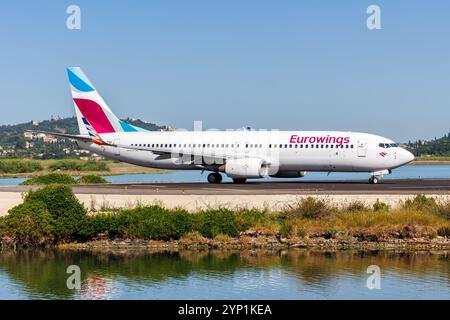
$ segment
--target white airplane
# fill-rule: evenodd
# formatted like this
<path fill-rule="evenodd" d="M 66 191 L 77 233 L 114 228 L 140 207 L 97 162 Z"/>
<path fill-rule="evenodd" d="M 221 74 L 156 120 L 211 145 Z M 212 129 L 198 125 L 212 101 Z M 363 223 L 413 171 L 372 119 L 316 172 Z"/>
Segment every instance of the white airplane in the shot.
<path fill-rule="evenodd" d="M 369 183 L 376 184 L 379 178 L 395 169 L 412 161 L 415 156 L 391 140 L 380 136 L 366 133 L 331 131 L 256 131 L 247 129 L 235 131 L 164 131 L 160 132 L 148 131 L 126 123 L 117 118 L 79 67 L 72 67 L 67 69 L 80 135 L 74 135 L 44 132 L 53 136 L 73 139 L 83 148 L 108 158 L 146 167 L 176 170 L 195 170 L 210 171 L 207 179 L 209 183 L 221 183 L 222 173 L 231 178 L 236 183 L 243 183 L 248 179 L 256 179 L 268 176 L 278 178 L 292 178 L 303 177 L 308 171 L 321 172 L 366 172 L 370 174 Z"/>

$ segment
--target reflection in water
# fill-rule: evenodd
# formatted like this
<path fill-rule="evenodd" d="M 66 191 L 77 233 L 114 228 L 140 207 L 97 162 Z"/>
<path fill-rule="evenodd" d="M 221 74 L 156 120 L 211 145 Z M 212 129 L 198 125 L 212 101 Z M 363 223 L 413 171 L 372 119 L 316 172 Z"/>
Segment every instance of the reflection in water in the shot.
<path fill-rule="evenodd" d="M 255 251 L 207 251 L 195 252 L 189 251 L 157 253 L 137 250 L 104 252 L 49 250 L 4 251 L 0 253 L 0 299 L 38 298 L 45 299 L 57 298 L 68 299 L 214 299 L 286 299 L 409 298 L 429 298 L 450 299 L 450 267 L 448 251 L 430 252 L 358 251 L 343 251 L 329 252 L 313 250 Z M 382 270 L 381 290 L 370 290 L 366 288 L 367 270 L 368 265 L 378 265 Z M 68 265 L 78 265 L 81 270 L 81 290 L 69 290 L 65 282 L 69 276 L 66 272 Z"/>

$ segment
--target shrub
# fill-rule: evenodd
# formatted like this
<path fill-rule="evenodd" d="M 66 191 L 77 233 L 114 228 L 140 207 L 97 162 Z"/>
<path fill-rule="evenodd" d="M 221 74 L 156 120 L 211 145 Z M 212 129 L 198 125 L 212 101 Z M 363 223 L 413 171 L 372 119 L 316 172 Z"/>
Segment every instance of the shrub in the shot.
<path fill-rule="evenodd" d="M 333 213 L 333 208 L 326 204 L 324 200 L 319 199 L 311 197 L 303 198 L 294 206 L 292 206 L 280 215 L 284 219 L 304 218 L 309 219 L 320 219 L 330 217 Z"/>
<path fill-rule="evenodd" d="M 49 165 L 49 170 L 54 171 L 60 170 L 63 171 L 109 171 L 109 167 L 108 167 L 106 162 L 92 160 L 84 161 L 73 159 L 65 159 L 63 160 L 59 160 L 54 162 Z"/>
<path fill-rule="evenodd" d="M 108 166 L 106 162 L 102 161 L 89 160 L 83 163 L 81 171 L 110 171 L 110 169 Z"/>
<path fill-rule="evenodd" d="M 39 202 L 43 203 L 48 211 L 54 219 L 54 235 L 61 239 L 66 239 L 75 238 L 80 235 L 80 231 L 84 228 L 87 221 L 86 210 L 76 197 L 73 192 L 70 186 L 54 184 L 35 191 L 31 191 L 26 195 L 24 203 L 31 202 Z"/>
<path fill-rule="evenodd" d="M 269 220 L 268 212 L 263 210 L 251 209 L 241 209 L 239 210 L 234 212 L 235 215 L 238 222 L 242 227 L 242 228 L 247 229 L 252 226 L 254 226 L 258 224 L 263 224 Z"/>
<path fill-rule="evenodd" d="M 40 163 L 36 161 L 28 160 L 8 159 L 4 159 L 6 160 L 0 160 L 0 173 L 7 174 L 26 173 L 30 173 L 42 170 L 43 169 Z"/>
<path fill-rule="evenodd" d="M 3 232 L 7 235 L 12 237 L 22 245 L 34 245 L 40 243 L 46 238 L 51 238 L 54 228 L 54 221 L 52 216 L 47 209 L 45 203 L 38 201 L 30 201 L 19 205 L 9 210 L 9 215 L 4 218 L 4 228 Z"/>
<path fill-rule="evenodd" d="M 373 205 L 373 211 L 377 212 L 382 211 L 389 211 L 390 207 L 390 206 L 383 202 L 380 202 L 378 198 L 377 200 Z"/>
<path fill-rule="evenodd" d="M 445 237 L 450 237 L 450 227 L 448 226 L 444 226 L 446 227 L 442 227 L 437 230 L 437 234 L 440 236 Z"/>
<path fill-rule="evenodd" d="M 194 217 L 194 230 L 199 232 L 204 236 L 209 238 L 213 238 L 218 235 L 222 234 L 230 236 L 236 236 L 241 231 L 245 231 L 246 227 L 245 224 L 240 223 L 237 214 L 232 211 L 227 209 L 222 208 L 220 209 L 213 209 L 201 211 L 193 215 Z"/>
<path fill-rule="evenodd" d="M 435 199 L 430 197 L 426 197 L 426 196 L 422 194 L 417 194 L 413 199 L 409 199 L 405 201 L 402 205 L 402 208 L 407 209 L 411 209 L 419 211 L 435 211 L 437 208 L 437 204 Z"/>
<path fill-rule="evenodd" d="M 65 184 L 69 185 L 77 183 L 76 182 L 76 180 L 72 177 L 70 175 L 58 173 L 51 173 L 51 174 L 35 177 L 27 180 L 21 183 L 21 185 L 38 185 L 59 184 Z"/>
<path fill-rule="evenodd" d="M 437 210 L 438 214 L 447 219 L 450 219 L 450 201 L 444 201 L 446 202 L 442 202 L 438 203 L 437 208 Z"/>
<path fill-rule="evenodd" d="M 334 228 L 329 228 L 325 230 L 324 234 L 324 238 L 327 239 L 331 239 L 335 237 L 338 231 Z"/>
<path fill-rule="evenodd" d="M 78 184 L 102 184 L 109 183 L 107 180 L 102 177 L 94 175 L 87 175 L 79 178 L 76 182 Z"/>
<path fill-rule="evenodd" d="M 79 231 L 81 237 L 86 238 L 91 238 L 96 236 L 101 233 L 105 233 L 110 237 L 116 237 L 124 234 L 125 230 L 125 226 L 121 220 L 118 214 L 112 213 L 100 213 L 93 216 L 87 217 L 85 223 L 82 224 Z"/>
<path fill-rule="evenodd" d="M 294 223 L 292 221 L 288 220 L 282 222 L 280 227 L 280 231 L 279 231 L 281 236 L 285 238 L 289 236 L 292 232 L 294 227 Z"/>
<path fill-rule="evenodd" d="M 82 164 L 80 160 L 65 159 L 63 160 L 58 160 L 52 163 L 48 166 L 49 170 L 54 171 L 60 170 L 63 171 L 80 171 L 82 167 Z"/>
<path fill-rule="evenodd" d="M 368 209 L 365 204 L 361 201 L 356 200 L 351 202 L 343 209 L 352 212 L 357 212 L 364 211 Z"/>
<path fill-rule="evenodd" d="M 148 239 L 155 239 L 162 240 L 177 239 L 188 232 L 192 230 L 192 215 L 186 211 L 177 209 L 173 210 L 169 210 L 158 206 L 151 206 L 147 207 L 140 207 L 129 210 L 125 210 L 119 213 L 117 222 L 118 232 L 127 236 Z"/>

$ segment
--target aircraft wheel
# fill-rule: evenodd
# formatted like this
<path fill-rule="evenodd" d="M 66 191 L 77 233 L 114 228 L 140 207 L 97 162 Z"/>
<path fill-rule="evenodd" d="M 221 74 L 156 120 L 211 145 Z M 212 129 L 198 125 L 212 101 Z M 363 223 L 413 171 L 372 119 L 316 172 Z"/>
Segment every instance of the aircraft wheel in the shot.
<path fill-rule="evenodd" d="M 372 184 L 377 184 L 378 182 L 378 178 L 374 177 L 370 177 L 372 178 L 369 178 L 369 183 Z"/>
<path fill-rule="evenodd" d="M 246 181 L 246 179 L 244 178 L 233 178 L 233 182 L 237 184 L 244 184 Z"/>
<path fill-rule="evenodd" d="M 207 178 L 208 182 L 212 184 L 214 184 L 221 183 L 222 179 L 222 177 L 219 173 L 213 172 L 215 173 L 210 173 Z"/>

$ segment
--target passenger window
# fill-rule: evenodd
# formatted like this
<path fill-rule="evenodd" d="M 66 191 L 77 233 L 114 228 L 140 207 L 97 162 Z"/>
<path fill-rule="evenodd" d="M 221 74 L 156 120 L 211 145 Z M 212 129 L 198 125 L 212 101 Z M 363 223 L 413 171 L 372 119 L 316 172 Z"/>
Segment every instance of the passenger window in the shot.
<path fill-rule="evenodd" d="M 355 148 L 354 147 L 354 145 L 351 145 L 351 149 Z"/>
<path fill-rule="evenodd" d="M 347 150 L 349 147 L 348 145 L 345 146 Z"/>
<path fill-rule="evenodd" d="M 321 145 L 322 150 L 324 147 L 324 145 Z"/>
<path fill-rule="evenodd" d="M 279 148 L 282 148 L 282 144 L 281 145 L 280 143 Z"/>
<path fill-rule="evenodd" d="M 308 148 L 309 145 L 308 146 L 306 143 L 305 148 Z"/>

